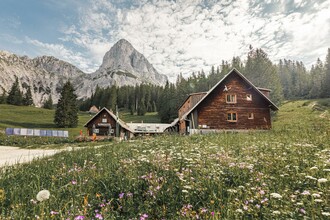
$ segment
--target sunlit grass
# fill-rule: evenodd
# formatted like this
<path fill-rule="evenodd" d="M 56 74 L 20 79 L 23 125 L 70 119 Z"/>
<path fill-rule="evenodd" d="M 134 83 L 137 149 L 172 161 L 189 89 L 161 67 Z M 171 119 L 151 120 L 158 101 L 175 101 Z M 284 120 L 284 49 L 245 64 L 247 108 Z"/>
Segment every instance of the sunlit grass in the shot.
<path fill-rule="evenodd" d="M 73 219 L 77 218 L 96 219 L 169 219 L 328 219 L 330 214 L 330 183 L 330 151 L 329 144 L 330 128 L 328 107 L 317 110 L 303 101 L 294 101 L 282 106 L 275 119 L 272 131 L 260 132 L 211 134 L 202 136 L 165 136 L 119 143 L 114 142 L 101 147 L 88 147 L 67 152 L 62 152 L 52 157 L 12 167 L 2 168 L 0 178 L 0 216 L 4 219 L 52 219 Z M 49 190 L 50 194 L 49 200 L 38 202 L 36 196 L 43 189 Z"/>

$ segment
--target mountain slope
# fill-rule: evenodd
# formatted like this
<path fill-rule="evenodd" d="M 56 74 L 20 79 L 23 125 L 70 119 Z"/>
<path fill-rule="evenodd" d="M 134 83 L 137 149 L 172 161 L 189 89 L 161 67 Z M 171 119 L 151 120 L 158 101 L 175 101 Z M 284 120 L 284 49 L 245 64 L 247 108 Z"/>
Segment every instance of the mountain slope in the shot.
<path fill-rule="evenodd" d="M 42 56 L 31 59 L 26 56 L 20 56 L 4 51 L 0 51 L 0 94 L 2 94 L 2 90 L 8 92 L 15 80 L 15 76 L 18 77 L 22 91 L 25 92 L 28 85 L 30 85 L 34 102 L 36 106 L 41 106 L 51 93 L 55 104 L 59 97 L 59 92 L 66 81 L 70 80 L 75 87 L 78 98 L 85 98 L 90 97 L 96 86 L 103 87 L 114 86 L 135 85 L 143 83 L 149 83 L 157 85 L 164 85 L 167 79 L 165 75 L 159 74 L 143 55 L 136 50 L 128 41 L 122 39 L 115 44 L 104 56 L 102 66 L 95 72 L 90 74 L 86 74 L 78 68 L 71 64 L 51 56 Z"/>
<path fill-rule="evenodd" d="M 82 79 L 85 75 L 82 71 L 70 64 L 52 57 L 45 56 L 31 59 L 26 56 L 21 57 L 8 52 L 0 51 L 0 90 L 9 91 L 16 77 L 19 79 L 21 90 L 25 93 L 28 86 L 31 86 L 32 96 L 36 106 L 41 106 L 45 99 L 47 99 L 51 93 L 55 101 L 60 97 L 58 93 L 61 89 L 63 84 L 68 80 Z"/>
<path fill-rule="evenodd" d="M 167 80 L 166 76 L 158 73 L 157 71 L 142 54 L 135 49 L 127 40 L 121 39 L 115 44 L 111 48 L 104 56 L 102 64 L 98 70 L 90 75 L 90 84 L 86 83 L 82 88 L 82 93 L 80 94 L 84 97 L 89 97 L 93 89 L 97 85 L 100 87 L 104 87 L 116 85 L 117 86 L 130 85 L 134 85 L 144 83 L 150 83 L 156 85 L 164 85 Z"/>

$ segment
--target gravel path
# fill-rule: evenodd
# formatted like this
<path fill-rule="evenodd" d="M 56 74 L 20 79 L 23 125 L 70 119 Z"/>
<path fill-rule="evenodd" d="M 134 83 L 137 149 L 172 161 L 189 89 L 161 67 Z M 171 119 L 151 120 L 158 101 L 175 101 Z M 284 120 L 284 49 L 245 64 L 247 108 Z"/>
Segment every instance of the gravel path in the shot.
<path fill-rule="evenodd" d="M 3 166 L 9 166 L 14 164 L 27 162 L 31 161 L 35 158 L 39 158 L 53 155 L 59 152 L 65 150 L 63 149 L 23 149 L 18 147 L 0 146 L 0 167 Z"/>

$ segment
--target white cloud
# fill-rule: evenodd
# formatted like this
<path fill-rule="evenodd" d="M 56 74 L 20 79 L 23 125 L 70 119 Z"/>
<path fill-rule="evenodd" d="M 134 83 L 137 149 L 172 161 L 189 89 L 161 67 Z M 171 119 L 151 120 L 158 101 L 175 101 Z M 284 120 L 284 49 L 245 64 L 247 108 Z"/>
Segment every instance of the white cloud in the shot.
<path fill-rule="evenodd" d="M 283 58 L 301 60 L 309 65 L 326 52 L 326 48 L 330 45 L 330 14 L 328 10 L 330 6 L 329 0 L 313 4 L 305 0 L 293 1 L 259 1 L 252 4 L 245 0 L 229 1 L 193 0 L 167 1 L 163 0 L 145 1 L 133 1 L 134 5 L 123 7 L 126 1 L 115 1 L 98 0 L 91 1 L 88 8 L 84 7 L 79 9 L 79 23 L 68 27 L 63 30 L 65 36 L 61 40 L 71 42 L 86 51 L 85 57 L 90 57 L 91 62 L 82 61 L 83 65 L 88 65 L 88 69 L 96 69 L 101 63 L 103 56 L 118 39 L 124 38 L 131 42 L 134 47 L 146 56 L 159 72 L 166 74 L 173 80 L 179 72 L 186 73 L 203 69 L 207 73 L 212 65 L 219 65 L 222 60 L 231 60 L 233 56 L 239 56 L 244 61 L 250 44 L 254 46 L 263 48 L 274 61 Z M 80 64 L 80 68 L 84 69 Z"/>
<path fill-rule="evenodd" d="M 21 44 L 24 42 L 20 39 L 19 39 L 16 37 L 12 35 L 3 33 L 4 34 L 0 34 L 0 39 L 1 39 L 8 42 L 16 44 Z"/>
<path fill-rule="evenodd" d="M 88 61 L 81 53 L 75 53 L 68 49 L 63 45 L 59 44 L 54 44 L 44 43 L 37 40 L 26 37 L 26 42 L 29 44 L 33 45 L 38 49 L 39 53 L 40 54 L 53 56 L 61 59 L 72 64 L 77 66 L 79 68 L 88 72 L 92 71 L 93 70 L 89 68 L 94 65 Z"/>

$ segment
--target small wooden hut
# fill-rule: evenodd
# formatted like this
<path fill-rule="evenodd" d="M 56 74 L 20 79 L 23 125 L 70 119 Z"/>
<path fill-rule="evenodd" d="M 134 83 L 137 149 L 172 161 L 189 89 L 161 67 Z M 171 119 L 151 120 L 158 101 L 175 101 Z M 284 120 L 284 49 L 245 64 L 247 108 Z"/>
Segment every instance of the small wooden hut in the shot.
<path fill-rule="evenodd" d="M 129 139 L 133 137 L 134 133 L 129 126 L 116 115 L 115 114 L 104 107 L 83 126 L 87 128 L 89 136 L 91 136 L 96 133 L 96 136 L 107 136 L 118 137 L 124 139 Z"/>

